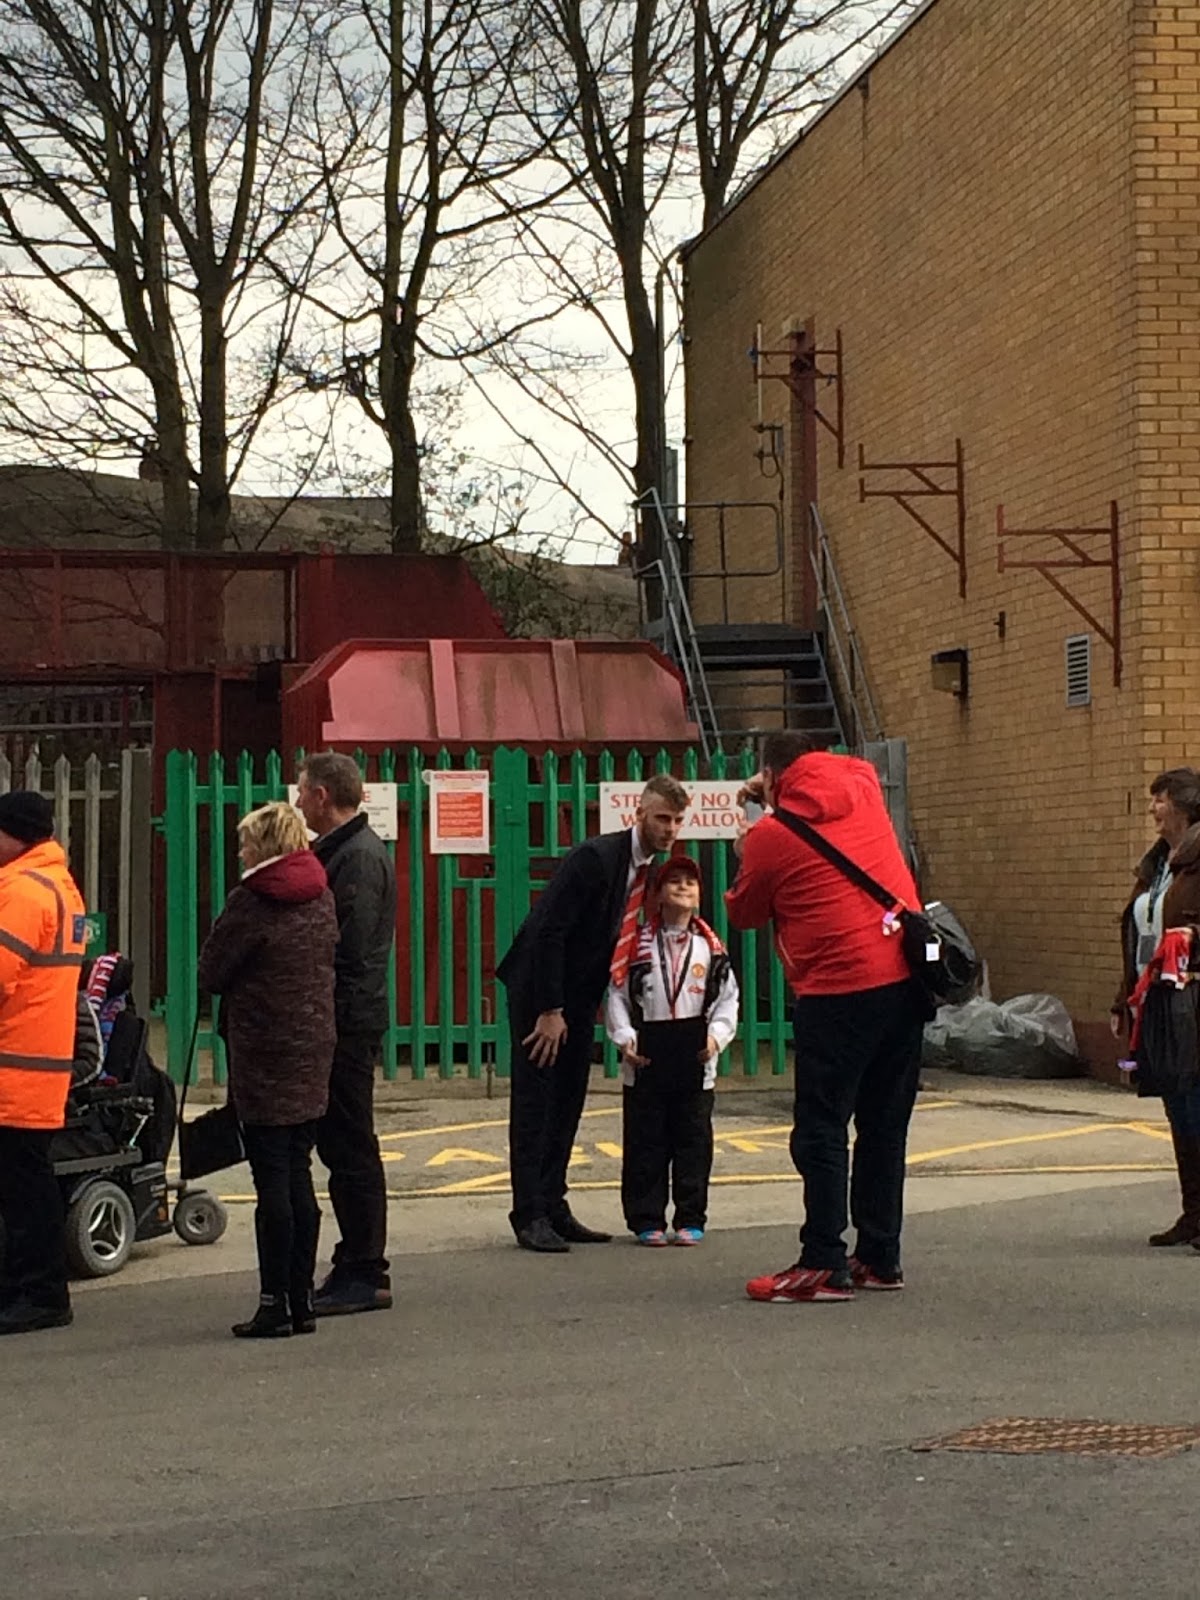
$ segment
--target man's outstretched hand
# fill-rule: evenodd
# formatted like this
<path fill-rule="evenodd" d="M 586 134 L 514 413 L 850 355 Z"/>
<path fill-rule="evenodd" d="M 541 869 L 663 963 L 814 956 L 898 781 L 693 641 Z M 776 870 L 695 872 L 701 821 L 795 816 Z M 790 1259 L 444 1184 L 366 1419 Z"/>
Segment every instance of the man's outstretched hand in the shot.
<path fill-rule="evenodd" d="M 548 1011 L 539 1015 L 532 1032 L 523 1039 L 522 1043 L 528 1052 L 531 1064 L 540 1067 L 553 1065 L 557 1058 L 561 1045 L 567 1036 L 567 1025 L 561 1011 Z"/>

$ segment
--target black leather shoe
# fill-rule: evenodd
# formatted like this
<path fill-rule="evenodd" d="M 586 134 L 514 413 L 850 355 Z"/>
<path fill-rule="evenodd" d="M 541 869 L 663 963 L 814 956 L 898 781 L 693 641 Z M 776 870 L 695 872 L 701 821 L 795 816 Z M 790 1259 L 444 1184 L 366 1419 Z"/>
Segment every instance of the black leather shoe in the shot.
<path fill-rule="evenodd" d="M 73 1320 L 73 1312 L 69 1303 L 55 1307 L 41 1306 L 23 1296 L 18 1298 L 0 1310 L 0 1335 L 16 1334 L 68 1326 Z"/>
<path fill-rule="evenodd" d="M 541 1253 L 569 1253 L 570 1245 L 545 1218 L 538 1218 L 517 1232 L 517 1244 L 523 1249 Z"/>
<path fill-rule="evenodd" d="M 556 1233 L 571 1244 L 600 1244 L 612 1242 L 612 1235 L 608 1233 L 589 1229 L 576 1220 L 571 1214 L 557 1220 L 552 1224 Z"/>
<path fill-rule="evenodd" d="M 392 1308 L 393 1300 L 389 1277 L 385 1277 L 378 1283 L 348 1279 L 338 1280 L 328 1287 L 324 1285 L 315 1294 L 313 1302 L 315 1317 L 320 1318 L 361 1313 Z"/>
<path fill-rule="evenodd" d="M 287 1338 L 293 1335 L 292 1314 L 285 1296 L 273 1297 L 262 1297 L 253 1317 L 249 1320 L 232 1325 L 231 1331 L 235 1337 L 245 1339 Z"/>

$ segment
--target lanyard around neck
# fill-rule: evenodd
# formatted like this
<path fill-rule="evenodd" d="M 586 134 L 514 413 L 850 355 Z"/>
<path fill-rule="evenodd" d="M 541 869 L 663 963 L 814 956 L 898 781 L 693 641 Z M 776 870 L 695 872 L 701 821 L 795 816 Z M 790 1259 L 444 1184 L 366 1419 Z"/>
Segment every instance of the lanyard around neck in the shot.
<path fill-rule="evenodd" d="M 691 960 L 695 935 L 689 931 L 686 947 L 681 945 L 683 958 L 679 965 L 677 977 L 673 962 L 669 961 L 662 925 L 657 929 L 657 941 L 663 984 L 669 1002 L 672 1017 L 674 1017 L 677 1003 L 685 985 Z"/>

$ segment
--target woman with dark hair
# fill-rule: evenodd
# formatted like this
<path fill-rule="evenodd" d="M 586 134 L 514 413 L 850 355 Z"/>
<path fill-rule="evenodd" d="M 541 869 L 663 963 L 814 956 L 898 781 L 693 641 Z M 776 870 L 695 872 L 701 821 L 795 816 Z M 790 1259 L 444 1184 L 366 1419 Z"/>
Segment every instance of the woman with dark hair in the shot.
<path fill-rule="evenodd" d="M 1187 947 L 1187 965 L 1200 966 L 1200 772 L 1188 766 L 1162 772 L 1150 786 L 1150 811 L 1159 837 L 1137 867 L 1134 892 L 1122 915 L 1123 978 L 1113 1009 L 1112 1024 L 1115 1037 L 1132 1025 L 1131 999 L 1150 968 L 1162 960 L 1168 934 L 1178 948 Z M 1190 1243 L 1200 1250 L 1200 1060 L 1196 1059 L 1193 1007 L 1168 1014 L 1161 1003 L 1169 999 L 1161 983 L 1148 986 L 1157 1024 L 1151 1031 L 1151 1004 L 1142 1006 L 1141 1031 L 1145 1042 L 1138 1049 L 1137 1092 L 1162 1096 L 1171 1130 L 1182 1198 L 1181 1214 L 1172 1226 L 1149 1237 L 1153 1247 Z"/>
<path fill-rule="evenodd" d="M 198 959 L 199 987 L 223 998 L 219 1025 L 228 1045 L 230 1096 L 240 1123 L 257 1196 L 255 1219 L 261 1291 L 255 1316 L 232 1327 L 239 1338 L 273 1338 L 314 1332 L 313 1279 L 321 1220 L 310 1167 L 318 1120 L 326 1109 L 334 1047 L 334 956 L 338 933 L 334 903 L 322 865 L 308 847 L 306 828 L 297 810 L 277 801 L 244 816 L 237 831 L 244 874 L 212 928 Z"/>

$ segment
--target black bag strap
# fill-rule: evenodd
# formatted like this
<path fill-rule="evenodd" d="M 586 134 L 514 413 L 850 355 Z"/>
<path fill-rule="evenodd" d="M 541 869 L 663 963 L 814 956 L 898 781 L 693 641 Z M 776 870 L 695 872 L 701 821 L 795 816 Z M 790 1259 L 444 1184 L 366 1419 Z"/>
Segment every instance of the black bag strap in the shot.
<path fill-rule="evenodd" d="M 904 901 L 888 891 L 806 821 L 793 813 L 777 807 L 771 814 L 799 837 L 803 839 L 853 883 L 889 911 L 904 907 Z"/>
<path fill-rule="evenodd" d="M 200 1026 L 200 1010 L 198 1005 L 185 1064 L 185 1070 L 182 1085 L 182 1090 L 178 1106 L 177 1123 L 182 1125 L 189 1086 L 197 1050 L 198 1037 Z"/>

